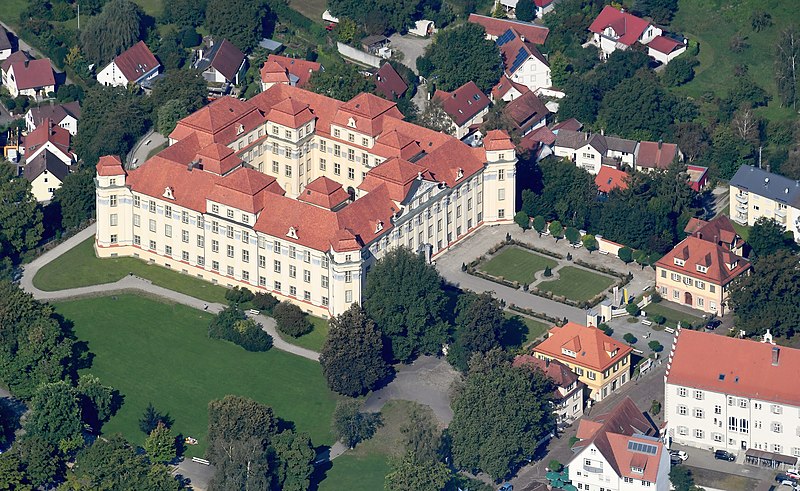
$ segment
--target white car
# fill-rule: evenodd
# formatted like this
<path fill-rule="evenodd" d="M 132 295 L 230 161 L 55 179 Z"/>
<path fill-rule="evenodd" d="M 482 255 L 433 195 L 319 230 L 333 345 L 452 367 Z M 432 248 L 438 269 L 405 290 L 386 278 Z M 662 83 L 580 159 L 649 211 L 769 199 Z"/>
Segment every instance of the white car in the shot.
<path fill-rule="evenodd" d="M 688 454 L 684 451 L 676 451 L 672 450 L 674 451 L 670 451 L 670 456 L 675 457 L 681 460 L 682 461 L 686 461 L 688 458 Z"/>

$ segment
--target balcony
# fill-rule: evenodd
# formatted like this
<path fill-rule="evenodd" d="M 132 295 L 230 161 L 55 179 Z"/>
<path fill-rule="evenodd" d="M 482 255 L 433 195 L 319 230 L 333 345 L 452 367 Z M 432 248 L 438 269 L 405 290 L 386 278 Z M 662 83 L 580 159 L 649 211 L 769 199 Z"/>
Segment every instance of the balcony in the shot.
<path fill-rule="evenodd" d="M 779 218 L 784 220 L 784 224 L 785 223 L 786 215 L 786 209 L 785 209 L 777 208 L 779 209 L 775 209 L 774 213 L 777 220 Z"/>
<path fill-rule="evenodd" d="M 602 468 L 599 467 L 589 466 L 585 464 L 583 466 L 584 471 L 591 473 L 601 473 L 603 472 Z"/>
<path fill-rule="evenodd" d="M 746 205 L 737 205 L 736 208 L 735 208 L 738 213 L 745 214 L 745 216 L 748 212 L 748 209 Z"/>
<path fill-rule="evenodd" d="M 748 195 L 737 194 L 736 197 L 737 202 L 741 203 L 742 204 L 747 204 L 749 199 Z"/>

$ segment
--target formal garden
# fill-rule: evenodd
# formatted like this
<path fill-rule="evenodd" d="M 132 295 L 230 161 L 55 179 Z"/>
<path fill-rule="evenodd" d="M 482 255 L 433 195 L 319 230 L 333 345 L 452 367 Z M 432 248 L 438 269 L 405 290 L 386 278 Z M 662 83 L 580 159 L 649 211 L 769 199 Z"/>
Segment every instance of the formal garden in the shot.
<path fill-rule="evenodd" d="M 553 268 L 557 266 L 558 262 L 552 258 L 547 257 L 537 253 L 516 247 L 509 247 L 501 249 L 498 253 L 492 255 L 491 259 L 479 266 L 481 270 L 496 277 L 518 282 L 521 284 L 532 283 L 535 279 L 535 274 L 548 268 Z"/>
<path fill-rule="evenodd" d="M 614 284 L 615 279 L 611 277 L 574 266 L 564 266 L 557 270 L 558 279 L 549 281 L 543 281 L 537 285 L 538 289 L 550 292 L 554 295 L 562 296 L 577 301 L 587 301 L 600 294 L 609 288 Z"/>

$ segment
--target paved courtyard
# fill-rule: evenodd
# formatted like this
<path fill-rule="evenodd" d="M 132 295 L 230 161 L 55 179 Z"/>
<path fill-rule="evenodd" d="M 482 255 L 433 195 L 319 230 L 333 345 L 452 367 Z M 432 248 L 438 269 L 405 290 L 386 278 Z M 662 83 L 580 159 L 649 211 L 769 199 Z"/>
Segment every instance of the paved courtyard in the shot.
<path fill-rule="evenodd" d="M 432 37 L 424 38 L 408 34 L 402 35 L 395 33 L 389 38 L 391 43 L 390 46 L 393 50 L 397 50 L 403 53 L 403 58 L 401 62 L 417 74 L 416 64 L 416 60 L 423 55 L 425 49 L 432 41 Z"/>

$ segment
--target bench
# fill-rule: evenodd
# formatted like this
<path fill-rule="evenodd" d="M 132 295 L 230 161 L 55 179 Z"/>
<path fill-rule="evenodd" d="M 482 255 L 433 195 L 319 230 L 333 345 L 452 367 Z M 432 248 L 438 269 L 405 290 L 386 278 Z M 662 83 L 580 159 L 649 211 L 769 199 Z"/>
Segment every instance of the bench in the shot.
<path fill-rule="evenodd" d="M 671 334 L 675 332 L 675 329 L 669 327 L 665 327 L 664 331 Z"/>
<path fill-rule="evenodd" d="M 647 326 L 651 326 L 653 322 L 647 319 L 643 319 L 639 322 L 644 325 Z"/>
<path fill-rule="evenodd" d="M 599 253 L 599 254 L 604 255 L 608 255 L 609 253 L 609 252 L 604 250 L 600 250 Z"/>
<path fill-rule="evenodd" d="M 197 463 L 208 466 L 210 465 L 210 462 L 208 460 L 196 457 L 192 457 L 191 461 Z"/>
<path fill-rule="evenodd" d="M 247 313 L 251 315 L 259 315 L 260 313 L 260 311 L 255 309 L 249 309 Z"/>

